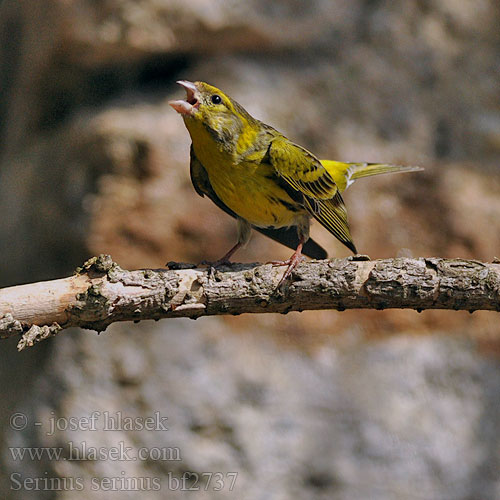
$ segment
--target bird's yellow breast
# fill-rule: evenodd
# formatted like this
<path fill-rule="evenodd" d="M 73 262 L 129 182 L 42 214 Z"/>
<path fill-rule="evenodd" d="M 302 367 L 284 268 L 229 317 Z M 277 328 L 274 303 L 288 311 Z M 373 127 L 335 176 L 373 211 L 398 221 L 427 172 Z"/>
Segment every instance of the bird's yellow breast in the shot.
<path fill-rule="evenodd" d="M 294 209 L 294 203 L 285 192 L 273 181 L 269 179 L 271 166 L 243 162 L 238 164 L 229 165 L 212 169 L 207 167 L 209 178 L 214 190 L 222 201 L 238 215 L 252 224 L 261 227 L 273 226 L 278 227 L 289 226 L 295 223 L 300 208 Z"/>
<path fill-rule="evenodd" d="M 237 151 L 233 153 L 228 151 L 212 137 L 202 124 L 194 122 L 188 124 L 188 129 L 193 140 L 193 146 L 195 154 L 207 171 L 210 182 L 218 197 L 233 211 L 240 217 L 258 227 L 283 227 L 293 225 L 305 212 L 276 182 L 274 175 L 274 170 L 271 165 L 257 161 L 238 160 Z"/>

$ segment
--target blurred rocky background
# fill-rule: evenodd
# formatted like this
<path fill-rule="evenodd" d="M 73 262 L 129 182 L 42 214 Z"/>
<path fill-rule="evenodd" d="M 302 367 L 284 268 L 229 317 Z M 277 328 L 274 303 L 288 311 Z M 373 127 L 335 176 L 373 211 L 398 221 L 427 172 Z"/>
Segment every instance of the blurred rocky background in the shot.
<path fill-rule="evenodd" d="M 500 254 L 500 4 L 495 0 L 312 0 L 190 0 L 45 0 L 2 0 L 0 10 L 0 286 L 64 276 L 93 254 L 110 253 L 123 268 L 162 267 L 169 260 L 196 262 L 220 257 L 235 240 L 234 222 L 193 191 L 188 174 L 189 137 L 180 119 L 166 101 L 183 95 L 176 79 L 205 80 L 225 90 L 254 114 L 324 158 L 424 165 L 425 172 L 360 180 L 345 195 L 356 247 L 373 258 L 404 256 L 461 257 L 489 261 Z M 0 497 L 11 499 L 183 498 L 195 487 L 199 498 L 284 499 L 442 499 L 487 500 L 500 498 L 500 330 L 498 313 L 480 312 L 347 311 L 315 312 L 114 325 L 105 333 L 70 331 L 18 355 L 14 339 L 1 342 L 0 457 Z M 115 417 L 168 416 L 168 430 L 102 430 L 104 411 Z M 236 255 L 240 261 L 265 261 L 289 256 L 288 250 L 256 234 L 247 248 Z M 118 447 L 131 446 L 133 461 L 92 455 L 91 447 Z M 61 447 L 61 457 L 16 457 L 12 454 L 24 447 Z M 313 234 L 335 258 L 348 256 L 345 249 L 320 227 Z M 65 427 L 71 417 L 77 424 L 96 411 L 100 415 L 95 432 L 82 425 Z M 16 431 L 15 413 L 27 415 L 26 427 Z M 183 485 L 174 482 L 188 472 L 198 473 Z M 231 492 L 229 471 L 238 474 Z M 58 417 L 60 426 L 52 433 L 50 423 Z M 207 474 L 219 472 L 222 484 Z M 137 459 L 140 448 L 151 452 Z"/>

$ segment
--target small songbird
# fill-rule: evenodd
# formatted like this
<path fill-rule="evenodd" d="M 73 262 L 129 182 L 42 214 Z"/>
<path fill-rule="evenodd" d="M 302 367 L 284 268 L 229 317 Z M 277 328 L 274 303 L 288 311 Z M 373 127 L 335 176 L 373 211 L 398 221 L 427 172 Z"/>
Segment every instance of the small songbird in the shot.
<path fill-rule="evenodd" d="M 186 100 L 176 100 L 168 102 L 182 117 L 191 137 L 190 176 L 195 189 L 200 196 L 208 196 L 217 206 L 236 219 L 238 224 L 238 241 L 215 265 L 228 262 L 235 251 L 249 241 L 252 227 L 267 236 L 295 250 L 290 259 L 277 263 L 288 266 L 281 281 L 287 278 L 300 261 L 302 253 L 314 259 L 326 259 L 327 252 L 309 237 L 310 219 L 314 218 L 354 253 L 356 249 L 351 237 L 344 203 L 341 194 L 355 179 L 376 174 L 422 170 L 418 167 L 368 163 L 349 163 L 317 159 L 312 153 L 291 141 L 275 129 L 254 118 L 239 104 L 220 90 L 203 82 L 177 81 L 187 92 Z"/>

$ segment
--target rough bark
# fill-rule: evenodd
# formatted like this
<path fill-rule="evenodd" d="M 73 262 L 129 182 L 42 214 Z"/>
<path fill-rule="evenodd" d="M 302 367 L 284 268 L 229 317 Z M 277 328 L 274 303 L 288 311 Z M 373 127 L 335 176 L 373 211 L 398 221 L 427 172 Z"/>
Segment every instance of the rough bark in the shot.
<path fill-rule="evenodd" d="M 189 264 L 169 263 L 168 269 L 127 271 L 120 268 L 108 255 L 91 258 L 71 277 L 50 281 L 11 287 L 0 290 L 0 336 L 4 338 L 18 334 L 23 335 L 17 347 L 22 349 L 72 326 L 102 331 L 112 322 L 181 317 L 197 318 L 208 315 L 299 311 L 321 309 L 343 310 L 357 308 L 383 309 L 390 308 L 469 310 L 500 310 L 500 264 L 458 259 L 428 258 L 401 258 L 371 261 L 365 256 L 342 259 L 309 262 L 300 264 L 286 283 L 278 287 L 284 268 L 279 266 L 254 264 L 235 264 L 217 269 L 199 268 Z"/>

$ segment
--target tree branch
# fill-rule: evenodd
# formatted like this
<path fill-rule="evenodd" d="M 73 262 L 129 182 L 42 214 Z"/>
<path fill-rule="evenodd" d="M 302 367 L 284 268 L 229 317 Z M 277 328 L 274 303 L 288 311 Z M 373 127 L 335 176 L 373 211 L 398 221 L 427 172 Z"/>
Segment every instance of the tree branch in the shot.
<path fill-rule="evenodd" d="M 355 308 L 376 309 L 397 308 L 424 309 L 485 310 L 500 311 L 500 264 L 496 261 L 490 264 L 471 260 L 432 258 L 401 258 L 371 261 L 365 256 L 343 259 L 303 262 L 293 273 L 290 279 L 278 289 L 277 285 L 284 271 L 284 267 L 254 264 L 234 264 L 217 269 L 197 268 L 188 264 L 169 263 L 168 269 L 124 271 L 105 254 L 91 259 L 71 277 L 55 280 L 0 289 L 0 338 L 21 334 L 20 350 L 69 327 L 74 326 L 101 331 L 113 322 L 180 317 L 196 318 L 209 315 L 274 312 L 283 313 L 306 310 L 325 309 L 345 310 Z"/>

